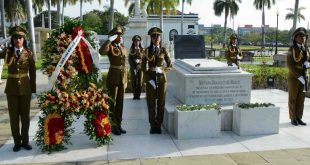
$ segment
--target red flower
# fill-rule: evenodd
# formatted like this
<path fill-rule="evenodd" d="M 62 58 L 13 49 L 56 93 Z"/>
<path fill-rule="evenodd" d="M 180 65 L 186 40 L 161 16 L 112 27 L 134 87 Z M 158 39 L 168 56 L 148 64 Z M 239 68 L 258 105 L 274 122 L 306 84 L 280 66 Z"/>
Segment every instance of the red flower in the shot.
<path fill-rule="evenodd" d="M 100 138 L 108 135 L 111 133 L 111 128 L 109 120 L 108 115 L 102 111 L 96 111 L 98 112 L 94 112 L 95 118 L 92 122 L 92 124 L 95 128 L 95 130 L 96 136 Z"/>

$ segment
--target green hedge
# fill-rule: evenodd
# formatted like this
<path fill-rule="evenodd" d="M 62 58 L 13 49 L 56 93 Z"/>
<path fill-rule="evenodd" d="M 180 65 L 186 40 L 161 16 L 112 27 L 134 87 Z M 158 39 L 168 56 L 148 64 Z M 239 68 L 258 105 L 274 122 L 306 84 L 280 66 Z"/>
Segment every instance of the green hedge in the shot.
<path fill-rule="evenodd" d="M 287 82 L 288 68 L 286 67 L 278 67 L 267 65 L 258 65 L 242 64 L 241 67 L 243 70 L 249 72 L 253 74 L 252 83 L 252 89 L 262 89 L 267 88 L 267 78 L 270 76 L 274 78 L 274 88 L 283 90 L 287 91 Z"/>

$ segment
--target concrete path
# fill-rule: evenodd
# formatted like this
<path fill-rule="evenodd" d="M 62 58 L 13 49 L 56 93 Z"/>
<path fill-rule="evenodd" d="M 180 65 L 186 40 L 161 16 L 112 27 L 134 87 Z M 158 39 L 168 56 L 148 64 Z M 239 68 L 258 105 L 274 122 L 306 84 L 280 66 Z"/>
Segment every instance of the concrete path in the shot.
<path fill-rule="evenodd" d="M 30 133 L 33 150 L 30 151 L 22 150 L 16 153 L 12 152 L 13 142 L 11 138 L 9 122 L 7 111 L 6 99 L 2 93 L 4 86 L 2 84 L 0 94 L 0 124 L 0 164 L 25 164 L 23 163 L 40 164 L 46 163 L 57 164 L 132 164 L 136 165 L 149 164 L 203 164 L 211 165 L 261 164 L 310 164 L 310 99 L 306 99 L 305 104 L 304 121 L 308 122 L 308 126 L 299 126 L 297 127 L 290 125 L 288 117 L 287 96 L 287 92 L 276 90 L 253 90 L 252 95 L 251 102 L 271 102 L 281 107 L 280 118 L 280 129 L 279 134 L 259 136 L 246 136 L 240 137 L 230 131 L 223 131 L 220 137 L 214 138 L 183 140 L 179 140 L 164 130 L 162 135 L 157 134 L 153 135 L 149 134 L 149 128 L 146 102 L 144 94 L 141 100 L 132 100 L 132 94 L 126 94 L 124 107 L 123 124 L 128 133 L 121 136 L 113 136 L 113 142 L 108 145 L 96 148 L 96 144 L 87 137 L 83 132 L 83 117 L 77 120 L 73 125 L 75 132 L 72 137 L 72 145 L 67 146 L 67 150 L 50 154 L 42 153 L 40 149 L 34 144 L 33 138 L 37 129 L 37 125 L 39 110 L 35 100 L 32 101 L 31 115 L 34 116 L 31 121 Z M 41 88 L 48 82 L 45 76 L 38 74 L 38 87 Z"/>

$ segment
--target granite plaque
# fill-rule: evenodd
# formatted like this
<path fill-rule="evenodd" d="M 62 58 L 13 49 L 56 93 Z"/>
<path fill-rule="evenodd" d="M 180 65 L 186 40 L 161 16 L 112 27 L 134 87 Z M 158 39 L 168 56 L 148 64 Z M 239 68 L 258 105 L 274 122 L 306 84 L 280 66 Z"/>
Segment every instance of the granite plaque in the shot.
<path fill-rule="evenodd" d="M 174 37 L 175 59 L 198 59 L 196 58 L 202 59 L 206 58 L 205 51 L 205 44 L 204 39 L 202 35 L 175 35 Z"/>

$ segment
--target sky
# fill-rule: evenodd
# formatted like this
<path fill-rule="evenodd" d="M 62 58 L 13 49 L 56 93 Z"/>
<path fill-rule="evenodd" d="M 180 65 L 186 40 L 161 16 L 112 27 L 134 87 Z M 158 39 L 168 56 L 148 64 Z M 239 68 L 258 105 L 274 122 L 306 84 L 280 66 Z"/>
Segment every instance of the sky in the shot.
<path fill-rule="evenodd" d="M 239 5 L 239 11 L 234 20 L 229 17 L 228 20 L 227 27 L 237 29 L 239 25 L 241 28 L 245 25 L 252 25 L 255 27 L 261 27 L 262 23 L 262 13 L 260 10 L 256 10 L 253 4 L 253 0 L 242 0 L 242 3 L 238 3 Z M 214 15 L 213 4 L 214 0 L 193 0 L 191 5 L 186 4 L 184 8 L 184 13 L 194 13 L 198 14 L 199 20 L 198 24 L 203 24 L 208 27 L 212 25 L 219 24 L 223 26 L 224 22 L 224 14 L 220 17 Z M 278 26 L 280 30 L 287 30 L 291 28 L 294 20 L 285 20 L 285 15 L 290 12 L 286 8 L 294 8 L 295 0 L 276 0 L 276 4 L 269 9 L 265 9 L 265 24 L 271 27 L 276 27 L 277 10 L 279 14 L 278 18 L 279 22 Z M 310 6 L 305 4 L 309 3 L 309 0 L 299 0 L 299 7 L 306 7 L 306 9 L 301 12 L 305 16 L 305 20 L 297 23 L 297 27 L 303 26 L 303 27 L 307 28 L 310 20 Z M 83 3 L 83 13 L 86 13 L 95 9 L 99 10 L 103 10 L 104 6 L 109 6 L 109 0 L 103 0 L 101 4 L 100 4 L 95 0 L 91 3 Z M 65 16 L 75 17 L 79 16 L 79 12 L 80 4 L 78 3 L 73 6 L 67 6 L 65 9 Z M 124 5 L 124 0 L 115 0 L 115 9 L 128 17 L 128 9 Z M 178 8 L 181 12 L 181 4 Z"/>

